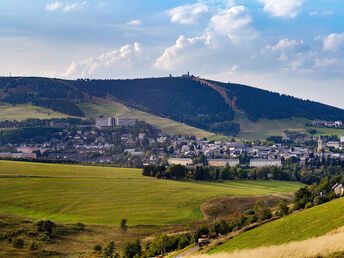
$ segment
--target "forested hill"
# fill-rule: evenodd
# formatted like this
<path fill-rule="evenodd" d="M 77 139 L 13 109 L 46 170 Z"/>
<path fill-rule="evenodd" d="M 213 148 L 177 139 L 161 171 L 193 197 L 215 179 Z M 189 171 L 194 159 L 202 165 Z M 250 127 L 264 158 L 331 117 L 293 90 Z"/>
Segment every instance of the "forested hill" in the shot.
<path fill-rule="evenodd" d="M 344 110 L 315 102 L 303 100 L 288 96 L 238 84 L 229 84 L 193 78 L 172 77 L 125 80 L 67 80 L 31 77 L 1 77 L 0 82 L 0 101 L 15 104 L 30 103 L 74 116 L 80 116 L 84 115 L 78 104 L 83 103 L 89 103 L 101 100 L 114 99 L 127 105 L 147 112 L 172 119 L 193 126 L 218 133 L 230 135 L 236 134 L 241 127 L 233 122 L 235 112 L 244 112 L 251 120 L 255 121 L 260 118 L 274 119 L 285 118 L 296 116 L 311 119 L 344 120 Z"/>

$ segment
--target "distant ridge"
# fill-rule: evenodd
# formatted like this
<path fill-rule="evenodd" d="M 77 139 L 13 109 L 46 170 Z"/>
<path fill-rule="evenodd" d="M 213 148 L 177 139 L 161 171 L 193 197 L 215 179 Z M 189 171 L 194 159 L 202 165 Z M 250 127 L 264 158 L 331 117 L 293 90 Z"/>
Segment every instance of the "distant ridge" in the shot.
<path fill-rule="evenodd" d="M 107 99 L 112 99 L 134 108 L 160 116 L 165 117 L 199 128 L 213 132 L 228 135 L 236 135 L 240 130 L 240 125 L 233 122 L 235 113 L 244 113 L 252 122 L 262 118 L 269 119 L 278 119 L 294 117 L 306 118 L 312 120 L 316 119 L 329 120 L 344 120 L 344 110 L 316 102 L 305 100 L 244 85 L 229 83 L 225 83 L 188 76 L 186 77 L 171 77 L 121 80 L 92 80 L 88 79 L 68 80 L 34 77 L 0 77 L 0 101 L 15 104 L 29 103 L 73 116 L 84 116 L 83 112 L 78 105 L 84 103 L 93 103 Z"/>

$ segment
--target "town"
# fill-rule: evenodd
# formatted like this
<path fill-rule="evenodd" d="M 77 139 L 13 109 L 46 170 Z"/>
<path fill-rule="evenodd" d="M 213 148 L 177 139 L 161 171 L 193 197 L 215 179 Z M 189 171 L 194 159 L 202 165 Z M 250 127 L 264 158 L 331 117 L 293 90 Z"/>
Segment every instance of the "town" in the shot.
<path fill-rule="evenodd" d="M 95 164 L 104 164 L 118 166 L 135 167 L 139 168 L 149 164 L 166 165 L 178 164 L 190 167 L 202 164 L 217 167 L 245 165 L 249 167 L 255 167 L 274 166 L 281 167 L 284 160 L 295 157 L 301 166 L 315 158 L 330 158 L 344 160 L 344 134 L 340 138 L 332 137 L 301 136 L 286 132 L 287 137 L 273 136 L 264 141 L 249 141 L 234 139 L 223 141 L 218 141 L 203 139 L 197 139 L 192 136 L 169 135 L 145 123 L 135 119 L 115 118 L 99 118 L 90 120 L 68 119 L 55 119 L 47 120 L 31 119 L 21 122 L 13 122 L 5 121 L 1 122 L 1 127 L 9 129 L 6 135 L 2 131 L 0 159 L 37 159 L 41 161 L 69 162 Z M 11 136 L 10 133 L 18 133 L 20 137 Z M 35 128 L 39 124 L 40 128 Z"/>

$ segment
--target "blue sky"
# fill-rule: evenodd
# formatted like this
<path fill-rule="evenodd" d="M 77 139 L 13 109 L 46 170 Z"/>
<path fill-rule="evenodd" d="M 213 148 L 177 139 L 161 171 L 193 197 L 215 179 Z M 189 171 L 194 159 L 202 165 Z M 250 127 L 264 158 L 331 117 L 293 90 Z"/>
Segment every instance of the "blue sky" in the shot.
<path fill-rule="evenodd" d="M 176 75 L 190 71 L 193 75 L 224 81 L 237 82 L 326 103 L 344 108 L 344 0 L 198 0 L 193 1 L 171 0 L 132 0 L 128 1 L 112 0 L 0 0 L 0 75 L 15 75 L 56 77 L 73 79 L 82 77 L 93 78 L 128 78 Z"/>

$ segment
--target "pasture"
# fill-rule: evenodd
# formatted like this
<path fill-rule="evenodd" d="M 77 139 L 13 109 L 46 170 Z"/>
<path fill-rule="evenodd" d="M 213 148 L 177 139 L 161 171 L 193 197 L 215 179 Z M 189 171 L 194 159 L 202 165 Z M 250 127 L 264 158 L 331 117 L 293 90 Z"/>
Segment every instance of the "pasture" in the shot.
<path fill-rule="evenodd" d="M 86 115 L 88 117 L 96 118 L 102 116 L 109 117 L 135 118 L 145 122 L 152 125 L 157 128 L 162 130 L 166 133 L 173 134 L 189 135 L 193 135 L 199 138 L 214 136 L 215 134 L 204 130 L 189 126 L 183 123 L 178 122 L 170 119 L 161 117 L 132 108 L 126 106 L 120 103 L 116 102 L 103 101 L 96 104 L 83 104 L 79 105 L 80 107 Z"/>
<path fill-rule="evenodd" d="M 7 120 L 17 120 L 19 121 L 24 120 L 30 118 L 46 119 L 57 118 L 64 118 L 69 117 L 69 116 L 52 110 L 40 107 L 30 105 L 26 104 L 22 104 L 14 106 L 9 104 L 5 104 L 3 103 L 1 104 L 0 105 L 0 121 Z"/>
<path fill-rule="evenodd" d="M 232 252 L 239 249 L 252 249 L 264 246 L 280 245 L 294 241 L 300 241 L 324 235 L 329 232 L 344 226 L 344 215 L 343 211 L 344 203 L 344 198 L 341 198 L 303 211 L 263 225 L 259 227 L 243 233 L 229 240 L 222 245 L 219 246 L 209 252 L 210 253 Z"/>
<path fill-rule="evenodd" d="M 117 225 L 122 218 L 127 218 L 130 225 L 152 225 L 177 224 L 201 220 L 203 216 L 199 208 L 202 203 L 209 199 L 221 196 L 254 196 L 293 192 L 303 185 L 296 182 L 264 181 L 229 181 L 220 183 L 210 182 L 175 181 L 143 177 L 139 169 L 130 169 L 47 164 L 0 161 L 0 212 L 40 219 L 48 219 L 61 222 L 82 222 L 88 224 L 96 224 Z"/>

